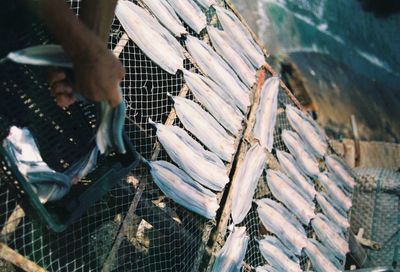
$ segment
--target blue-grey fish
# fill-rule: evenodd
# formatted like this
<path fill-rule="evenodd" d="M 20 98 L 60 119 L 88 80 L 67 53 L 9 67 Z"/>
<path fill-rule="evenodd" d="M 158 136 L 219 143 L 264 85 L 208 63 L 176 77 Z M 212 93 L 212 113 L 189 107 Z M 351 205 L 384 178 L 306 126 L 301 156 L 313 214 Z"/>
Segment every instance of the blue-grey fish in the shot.
<path fill-rule="evenodd" d="M 202 8 L 206 10 L 211 6 L 217 3 L 216 2 L 215 0 L 196 0 L 196 1 Z"/>
<path fill-rule="evenodd" d="M 330 250 L 315 240 L 313 239 L 309 239 L 306 247 L 305 252 L 310 259 L 312 264 L 313 270 L 317 272 L 338 272 L 342 271 L 341 266 L 337 259 L 333 255 Z"/>
<path fill-rule="evenodd" d="M 342 182 L 346 189 L 350 191 L 352 191 L 356 183 L 355 182 L 354 173 L 353 175 L 352 171 L 348 165 L 339 157 L 335 155 L 330 155 L 325 158 L 325 162 L 327 167 L 331 173 L 335 176 Z"/>
<path fill-rule="evenodd" d="M 339 206 L 345 211 L 347 212 L 351 207 L 352 206 L 352 202 L 351 198 L 347 196 L 345 192 L 333 181 L 332 182 L 331 175 L 328 173 L 320 173 L 322 174 L 318 175 L 318 179 L 321 184 L 325 190 L 328 196 Z"/>
<path fill-rule="evenodd" d="M 246 227 L 234 227 L 233 231 L 228 237 L 223 248 L 219 251 L 216 259 L 213 266 L 212 271 L 215 272 L 239 272 L 242 266 L 243 259 L 244 259 L 248 244 L 249 238 L 246 233 Z"/>
<path fill-rule="evenodd" d="M 231 213 L 234 225 L 240 224 L 244 219 L 251 208 L 251 205 L 254 193 L 255 193 L 258 182 L 266 163 L 266 151 L 260 145 L 256 144 L 248 150 L 242 163 L 240 164 L 238 169 L 234 178 L 234 184 L 236 185 L 233 191 Z"/>
<path fill-rule="evenodd" d="M 346 213 L 340 208 L 333 204 L 333 202 L 325 193 L 321 192 L 316 197 L 316 199 L 324 214 L 339 226 L 345 231 L 350 227 L 350 226 Z"/>
<path fill-rule="evenodd" d="M 199 7 L 191 0 L 167 0 L 169 3 L 173 8 L 181 19 L 188 25 L 198 34 L 206 27 L 207 23 L 207 19 L 205 15 Z"/>

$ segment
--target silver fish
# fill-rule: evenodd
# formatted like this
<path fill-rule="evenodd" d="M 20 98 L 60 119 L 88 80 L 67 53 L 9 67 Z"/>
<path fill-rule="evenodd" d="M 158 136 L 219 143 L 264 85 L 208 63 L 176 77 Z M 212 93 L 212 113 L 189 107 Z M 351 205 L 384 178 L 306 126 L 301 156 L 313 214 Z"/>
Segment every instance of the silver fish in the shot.
<path fill-rule="evenodd" d="M 179 19 L 174 10 L 167 1 L 163 0 L 142 0 L 145 4 L 158 19 L 162 25 L 170 31 L 174 36 L 179 37 L 188 33 L 185 28 Z"/>
<path fill-rule="evenodd" d="M 156 124 L 149 119 L 149 123 L 153 125 L 157 128 L 157 135 L 160 142 L 172 160 L 192 178 L 208 188 L 220 192 L 229 181 L 226 169 L 222 161 L 213 153 L 207 151 L 181 128 L 174 126 L 168 126 L 160 124 Z"/>
<path fill-rule="evenodd" d="M 189 210 L 209 219 L 215 218 L 216 212 L 219 208 L 217 200 L 216 194 L 209 190 L 204 188 L 190 177 L 183 171 L 174 165 L 164 161 L 158 161 L 154 162 L 147 162 L 151 169 L 150 171 L 154 181 L 165 195 L 170 198 L 175 202 L 181 205 Z"/>
<path fill-rule="evenodd" d="M 273 143 L 274 138 L 273 137 L 276 121 L 278 100 L 279 87 L 280 79 L 276 77 L 272 77 L 266 80 L 262 88 L 261 93 L 260 103 L 258 109 L 257 108 L 256 121 L 253 130 L 253 134 L 256 139 L 258 139 L 261 145 L 271 152 L 272 151 Z"/>
<path fill-rule="evenodd" d="M 243 259 L 244 259 L 249 240 L 249 238 L 246 233 L 246 227 L 234 227 L 233 231 L 228 237 L 223 248 L 219 251 L 216 259 L 213 266 L 212 271 L 215 272 L 239 272 L 242 266 Z"/>
<path fill-rule="evenodd" d="M 273 267 L 269 265 L 262 265 L 264 266 L 259 266 L 255 268 L 256 272 L 279 272 L 278 270 Z"/>
<path fill-rule="evenodd" d="M 242 24 L 238 18 L 231 12 L 221 7 L 214 6 L 219 20 L 224 30 L 228 35 L 234 39 L 238 46 L 240 46 L 244 54 L 251 62 L 255 68 L 258 68 L 265 64 L 265 58 L 262 50 L 256 43 L 249 32 Z"/>
<path fill-rule="evenodd" d="M 196 137 L 208 148 L 218 156 L 225 161 L 231 162 L 234 154 L 236 150 L 234 145 L 235 141 L 234 137 L 228 134 L 220 124 L 208 113 L 202 109 L 199 105 L 192 101 L 182 97 L 174 97 L 173 99 L 175 103 L 174 105 L 177 115 L 184 126 L 190 132 Z"/>
<path fill-rule="evenodd" d="M 309 239 L 307 246 L 305 249 L 306 254 L 310 258 L 314 271 L 319 272 L 339 272 L 342 270 L 338 261 L 327 248 L 315 240 L 313 239 Z"/>
<path fill-rule="evenodd" d="M 300 136 L 303 141 L 310 147 L 310 151 L 312 151 L 314 155 L 320 158 L 323 158 L 327 151 L 328 145 L 324 135 L 319 128 L 311 118 L 297 108 L 287 104 L 286 109 L 286 115 L 289 122 L 291 126 Z"/>
<path fill-rule="evenodd" d="M 274 197 L 284 204 L 288 209 L 292 211 L 303 224 L 308 225 L 311 219 L 315 217 L 315 206 L 313 202 L 308 198 L 303 196 L 297 187 L 287 176 L 282 173 L 278 171 L 272 170 L 267 170 L 267 182 L 270 189 Z"/>
<path fill-rule="evenodd" d="M 207 10 L 209 7 L 217 3 L 216 2 L 215 0 L 196 0 L 196 1 L 202 8 Z"/>
<path fill-rule="evenodd" d="M 316 191 L 313 183 L 307 176 L 302 173 L 298 164 L 293 157 L 293 156 L 286 152 L 277 150 L 277 152 L 276 152 L 280 165 L 289 177 L 295 182 L 298 187 L 304 191 L 304 192 L 311 200 L 315 198 L 317 191 Z"/>
<path fill-rule="evenodd" d="M 193 1 L 185 0 L 167 0 L 181 19 L 188 25 L 198 34 L 206 27 L 207 23 L 207 19 L 205 15 L 201 10 Z"/>
<path fill-rule="evenodd" d="M 231 46 L 232 42 L 227 34 L 223 31 L 211 26 L 207 26 L 207 31 L 213 46 L 216 51 L 231 67 L 235 71 L 237 75 L 248 88 L 250 88 L 255 84 L 256 80 L 256 72 L 255 68 L 242 59 L 239 53 Z"/>
<path fill-rule="evenodd" d="M 325 158 L 325 162 L 327 167 L 331 173 L 339 179 L 347 189 L 351 191 L 354 187 L 356 183 L 355 182 L 354 176 L 352 173 L 352 171 L 348 165 L 339 157 L 335 155 L 330 155 Z"/>
<path fill-rule="evenodd" d="M 258 207 L 257 209 L 259 217 L 262 223 L 266 228 L 270 232 L 276 235 L 283 243 L 286 246 L 295 254 L 298 256 L 300 256 L 302 249 L 306 247 L 307 243 L 307 238 L 306 233 L 303 227 L 297 219 L 282 205 L 270 199 L 262 199 L 256 201 Z"/>
<path fill-rule="evenodd" d="M 326 247 L 330 248 L 335 255 L 339 259 L 344 260 L 345 256 L 349 251 L 349 247 L 348 243 L 345 239 L 340 228 L 331 221 L 324 215 L 319 213 L 312 221 L 311 224 L 319 239 Z"/>
<path fill-rule="evenodd" d="M 258 241 L 260 251 L 265 260 L 279 271 L 301 272 L 302 271 L 299 263 L 299 259 L 282 244 L 276 237 L 270 236 L 264 236 L 263 239 Z"/>
<path fill-rule="evenodd" d="M 171 74 L 175 74 L 179 70 L 183 70 L 183 62 L 184 58 L 182 46 L 178 42 L 164 27 L 159 24 L 157 20 L 153 17 L 145 10 L 129 1 L 118 1 L 115 13 L 129 37 L 148 57 L 162 68 L 162 69 Z"/>
<path fill-rule="evenodd" d="M 206 73 L 208 76 L 225 90 L 227 95 L 232 97 L 235 101 L 235 103 L 242 112 L 247 112 L 247 109 L 250 104 L 250 93 L 248 89 L 238 78 L 235 73 L 221 57 L 206 43 L 192 36 L 188 36 L 186 43 L 189 52 L 204 73 Z"/>
<path fill-rule="evenodd" d="M 282 139 L 287 147 L 298 163 L 303 172 L 312 177 L 317 177 L 320 172 L 318 163 L 315 157 L 310 153 L 305 145 L 298 135 L 298 134 L 292 131 L 287 130 L 283 130 L 282 135 Z"/>
<path fill-rule="evenodd" d="M 352 205 L 352 201 L 344 192 L 344 191 L 333 182 L 329 174 L 325 173 L 321 173 L 318 177 L 318 179 L 326 191 L 328 196 L 340 206 L 343 210 L 347 212 L 351 207 Z"/>
<path fill-rule="evenodd" d="M 227 97 L 223 95 L 223 92 L 220 87 L 209 79 L 202 76 L 198 74 L 193 73 L 187 70 L 183 70 L 185 81 L 191 91 L 194 95 L 197 100 L 203 105 L 224 128 L 234 135 L 238 135 L 239 131 L 242 127 L 242 121 L 244 117 L 240 111 L 234 104 L 234 102 L 230 101 Z"/>
<path fill-rule="evenodd" d="M 255 193 L 258 182 L 266 163 L 266 151 L 260 145 L 256 144 L 248 150 L 242 163 L 234 178 L 236 186 L 234 189 L 232 199 L 233 199 L 232 204 L 231 213 L 234 225 L 240 224 L 244 219 L 251 208 L 251 205 L 254 193 Z"/>
<path fill-rule="evenodd" d="M 344 230 L 346 231 L 350 226 L 346 213 L 340 208 L 339 208 L 332 204 L 331 200 L 327 197 L 325 193 L 322 192 L 322 193 L 317 194 L 316 199 L 324 214 Z"/>

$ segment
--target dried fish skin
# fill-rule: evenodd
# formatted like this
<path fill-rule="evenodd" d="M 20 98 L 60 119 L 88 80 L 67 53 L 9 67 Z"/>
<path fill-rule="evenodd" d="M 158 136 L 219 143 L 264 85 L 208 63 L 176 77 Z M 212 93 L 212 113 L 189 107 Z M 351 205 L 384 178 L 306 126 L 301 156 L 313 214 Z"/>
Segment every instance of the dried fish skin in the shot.
<path fill-rule="evenodd" d="M 352 206 L 352 202 L 351 198 L 347 196 L 343 190 L 333 181 L 332 180 L 330 175 L 326 173 L 322 173 L 318 176 L 318 180 L 321 184 L 325 190 L 328 196 L 340 207 L 345 211 L 349 211 Z"/>
<path fill-rule="evenodd" d="M 229 181 L 224 164 L 216 155 L 206 150 L 186 133 L 183 129 L 175 126 L 168 126 L 154 123 L 150 120 L 149 122 L 157 128 L 157 135 L 160 142 L 168 154 L 174 162 L 190 176 L 195 180 L 211 190 L 217 191 L 221 191 Z"/>
<path fill-rule="evenodd" d="M 350 226 L 346 213 L 340 208 L 335 205 L 333 205 L 332 200 L 326 196 L 326 194 L 322 192 L 322 193 L 317 194 L 316 199 L 324 214 L 344 230 L 346 231 Z"/>
<path fill-rule="evenodd" d="M 236 74 L 249 89 L 255 84 L 256 80 L 256 70 L 245 61 L 243 60 L 241 55 L 230 45 L 230 37 L 223 31 L 211 26 L 208 26 L 207 29 L 212 45 L 216 51 L 231 67 L 236 73 Z"/>
<path fill-rule="evenodd" d="M 232 199 L 233 199 L 231 213 L 234 225 L 240 224 L 244 219 L 251 208 L 252 200 L 260 177 L 265 167 L 266 161 L 266 151 L 260 145 L 256 144 L 248 150 L 242 163 L 235 177 L 233 182 L 236 186 L 234 189 Z"/>
<path fill-rule="evenodd" d="M 318 163 L 316 159 L 308 150 L 304 142 L 300 138 L 297 133 L 287 130 L 283 130 L 282 135 L 282 139 L 289 150 L 298 163 L 298 164 L 304 173 L 311 177 L 316 177 L 320 174 L 319 167 Z"/>
<path fill-rule="evenodd" d="M 237 45 L 241 47 L 245 55 L 253 65 L 256 68 L 258 68 L 265 64 L 265 58 L 262 49 L 257 45 L 249 32 L 242 24 L 235 14 L 221 7 L 214 6 L 219 20 L 225 32 L 235 41 Z"/>
<path fill-rule="evenodd" d="M 230 99 L 223 95 L 223 92 L 217 84 L 210 82 L 211 80 L 199 75 L 186 70 L 183 71 L 185 81 L 189 88 L 196 98 L 212 115 L 223 127 L 233 135 L 238 135 L 239 131 L 242 127 L 243 115 Z"/>
<path fill-rule="evenodd" d="M 256 201 L 258 206 L 257 211 L 260 219 L 262 223 L 266 228 L 270 232 L 274 234 L 282 241 L 284 245 L 288 247 L 295 255 L 300 256 L 302 249 L 306 247 L 307 243 L 307 238 L 306 233 L 303 227 L 297 219 L 281 204 L 274 201 L 270 199 L 262 199 Z"/>
<path fill-rule="evenodd" d="M 185 28 L 182 24 L 174 10 L 167 1 L 163 0 L 142 0 L 144 3 L 158 19 L 162 25 L 166 28 L 176 37 L 180 37 L 187 34 L 187 32 Z"/>
<path fill-rule="evenodd" d="M 339 272 L 341 271 L 339 262 L 338 261 L 327 248 L 315 240 L 313 239 L 309 239 L 305 252 L 310 259 L 313 266 L 313 269 L 317 272 Z"/>
<path fill-rule="evenodd" d="M 235 73 L 223 59 L 206 43 L 192 36 L 187 36 L 186 45 L 189 52 L 202 71 L 222 88 L 227 91 L 225 92 L 234 99 L 235 103 L 240 110 L 245 113 L 250 105 L 250 92 L 246 86 L 239 80 Z"/>
<path fill-rule="evenodd" d="M 216 195 L 211 191 L 203 187 L 184 172 L 173 164 L 163 161 L 157 161 L 155 162 L 148 162 L 153 179 L 157 185 L 166 196 L 187 209 L 208 219 L 214 219 L 216 215 L 216 212 L 219 208 Z"/>
<path fill-rule="evenodd" d="M 299 263 L 299 259 L 282 244 L 276 237 L 270 236 L 264 236 L 264 238 L 258 241 L 260 251 L 265 260 L 279 271 L 301 272 L 302 271 Z"/>
<path fill-rule="evenodd" d="M 303 224 L 308 225 L 311 219 L 315 218 L 315 206 L 313 202 L 309 199 L 305 197 L 301 194 L 299 190 L 287 176 L 282 173 L 278 171 L 272 170 L 267 170 L 267 182 L 270 189 L 274 197 L 284 204 L 288 209 L 292 211 Z"/>
<path fill-rule="evenodd" d="M 167 0 L 172 7 L 175 11 L 178 16 L 198 34 L 206 27 L 207 23 L 207 19 L 205 15 L 200 8 L 193 1 L 185 0 Z"/>
<path fill-rule="evenodd" d="M 277 150 L 276 153 L 281 167 L 286 173 L 296 184 L 299 188 L 303 190 L 306 195 L 312 200 L 314 199 L 317 194 L 317 192 L 312 181 L 304 174 L 302 173 L 300 168 L 295 160 L 292 155 L 286 152 Z"/>
<path fill-rule="evenodd" d="M 327 151 L 328 145 L 327 141 L 325 139 L 325 135 L 321 131 L 321 130 L 311 118 L 301 111 L 293 106 L 287 104 L 286 109 L 286 115 L 289 122 L 291 126 L 299 135 L 302 140 L 310 147 L 310 151 L 316 156 L 320 158 L 324 157 Z"/>
<path fill-rule="evenodd" d="M 183 49 L 176 39 L 163 27 L 159 24 L 157 20 L 146 11 L 140 7 L 128 1 L 118 1 L 115 13 L 118 19 L 130 38 L 148 57 L 162 68 L 162 69 L 171 74 L 175 74 L 179 70 L 183 70 L 183 59 L 184 61 Z"/>
<path fill-rule="evenodd" d="M 255 124 L 253 130 L 253 135 L 260 143 L 264 147 L 271 152 L 273 147 L 273 133 L 275 128 L 277 112 L 278 99 L 279 87 L 280 81 L 278 77 L 272 77 L 266 80 L 262 88 L 261 93 L 260 103 L 257 111 Z"/>
<path fill-rule="evenodd" d="M 346 189 L 350 191 L 352 191 L 356 183 L 355 182 L 354 176 L 351 169 L 350 168 L 341 158 L 335 155 L 330 155 L 325 158 L 325 162 L 328 169 L 333 175 L 337 177 L 338 180 L 342 182 Z"/>
<path fill-rule="evenodd" d="M 337 258 L 343 260 L 349 251 L 349 247 L 348 243 L 343 236 L 342 230 L 332 222 L 325 216 L 319 213 L 312 221 L 311 224 L 319 239 L 324 245 L 332 251 Z"/>
<path fill-rule="evenodd" d="M 177 115 L 185 128 L 193 134 L 208 148 L 222 159 L 230 163 L 236 150 L 234 145 L 235 141 L 234 137 L 228 134 L 222 126 L 208 113 L 202 109 L 199 105 L 192 101 L 182 97 L 173 97 L 174 105 Z"/>
<path fill-rule="evenodd" d="M 247 248 L 249 240 L 245 227 L 234 227 L 233 231 L 228 237 L 225 244 L 219 252 L 213 266 L 212 271 L 215 272 L 239 272 L 241 268 L 242 264 Z"/>

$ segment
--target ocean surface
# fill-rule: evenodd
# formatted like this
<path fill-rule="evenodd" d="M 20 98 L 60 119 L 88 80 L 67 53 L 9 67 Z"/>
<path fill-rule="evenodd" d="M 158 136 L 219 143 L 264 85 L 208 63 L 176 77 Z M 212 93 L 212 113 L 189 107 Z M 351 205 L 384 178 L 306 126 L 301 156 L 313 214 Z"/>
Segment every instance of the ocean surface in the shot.
<path fill-rule="evenodd" d="M 400 13 L 385 16 L 379 15 L 363 10 L 360 0 L 233 0 L 235 5 L 252 28 L 262 40 L 270 54 L 289 63 L 297 69 L 297 76 L 300 76 L 307 93 L 316 109 L 317 122 L 318 120 L 333 137 L 351 137 L 350 115 L 355 114 L 362 138 L 368 140 L 381 140 L 398 143 L 400 135 Z"/>

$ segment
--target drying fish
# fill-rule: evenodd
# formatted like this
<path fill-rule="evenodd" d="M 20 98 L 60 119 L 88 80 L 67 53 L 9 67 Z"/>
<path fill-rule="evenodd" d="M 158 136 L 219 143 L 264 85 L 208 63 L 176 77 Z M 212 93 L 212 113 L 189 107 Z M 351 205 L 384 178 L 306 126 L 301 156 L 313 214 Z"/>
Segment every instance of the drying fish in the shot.
<path fill-rule="evenodd" d="M 290 105 L 286 105 L 286 115 L 289 122 L 292 128 L 296 130 L 296 131 L 304 142 L 310 147 L 310 151 L 312 151 L 314 155 L 322 159 L 326 153 L 328 146 L 324 135 L 319 128 L 312 119 L 298 109 Z"/>
<path fill-rule="evenodd" d="M 349 251 L 349 247 L 348 243 L 343 236 L 342 232 L 337 225 L 332 222 L 324 215 L 319 213 L 311 222 L 312 226 L 318 237 L 320 241 L 322 241 L 324 245 L 331 249 L 335 256 L 339 259 L 344 260 L 345 256 Z"/>
<path fill-rule="evenodd" d="M 276 152 L 280 165 L 289 177 L 295 182 L 299 189 L 302 189 L 307 195 L 311 200 L 314 199 L 317 193 L 314 186 L 312 181 L 306 176 L 302 173 L 298 165 L 298 164 L 293 157 L 293 156 L 286 152 L 277 150 L 277 152 Z"/>
<path fill-rule="evenodd" d="M 185 28 L 182 24 L 175 12 L 173 8 L 169 5 L 167 1 L 163 0 L 142 0 L 145 4 L 158 19 L 162 25 L 170 31 L 174 36 L 179 37 L 188 33 Z"/>
<path fill-rule="evenodd" d="M 212 271 L 215 272 L 239 272 L 241 268 L 243 259 L 244 259 L 247 247 L 249 241 L 249 237 L 247 236 L 245 227 L 234 227 L 233 231 L 228 237 L 225 244 L 219 252 L 215 261 Z"/>
<path fill-rule="evenodd" d="M 207 26 L 207 31 L 213 46 L 218 54 L 227 62 L 236 73 L 239 78 L 245 83 L 247 87 L 251 88 L 255 84 L 256 80 L 256 71 L 253 67 L 243 60 L 238 51 L 234 49 L 231 45 L 230 37 L 223 31 L 211 26 Z"/>
<path fill-rule="evenodd" d="M 225 90 L 226 94 L 234 99 L 235 103 L 242 112 L 246 112 L 248 107 L 250 104 L 250 92 L 242 82 L 238 78 L 235 73 L 221 57 L 206 43 L 192 36 L 188 36 L 186 43 L 189 52 L 204 73 L 205 73 L 213 80 Z"/>
<path fill-rule="evenodd" d="M 164 161 L 157 161 L 155 162 L 148 162 L 151 174 L 155 182 L 164 194 L 171 199 L 189 210 L 194 212 L 206 218 L 211 219 L 215 218 L 217 211 L 219 207 L 215 193 L 203 187 L 186 174 L 186 173 L 174 165 Z"/>
<path fill-rule="evenodd" d="M 75 183 L 81 179 L 86 176 L 96 168 L 97 162 L 99 154 L 99 150 L 97 146 L 96 146 L 85 156 L 83 157 L 77 162 L 66 170 L 66 171 L 63 172 L 70 177 L 72 181 L 72 183 Z"/>
<path fill-rule="evenodd" d="M 339 157 L 335 155 L 330 155 L 325 158 L 325 162 L 327 167 L 331 173 L 339 179 L 348 190 L 352 191 L 355 185 L 355 181 L 354 176 L 352 173 L 352 171 L 348 165 Z"/>
<path fill-rule="evenodd" d="M 269 265 L 262 265 L 264 266 L 260 266 L 256 267 L 255 271 L 258 272 L 278 272 L 278 270 L 273 267 Z"/>
<path fill-rule="evenodd" d="M 223 127 L 209 114 L 200 107 L 199 105 L 192 101 L 182 97 L 173 97 L 175 104 L 174 104 L 177 115 L 185 128 L 193 134 L 208 148 L 225 161 L 230 162 L 232 159 L 235 152 L 235 147 L 234 145 L 235 139 L 225 131 Z"/>
<path fill-rule="evenodd" d="M 162 26 L 158 22 L 155 18 L 150 15 L 147 11 L 129 1 L 119 1 L 117 5 L 115 13 L 128 35 L 134 42 L 147 56 L 164 70 L 171 74 L 175 74 L 179 69 L 183 69 L 183 59 L 184 61 L 183 49 L 176 39 Z"/>
<path fill-rule="evenodd" d="M 329 174 L 325 173 L 321 173 L 318 177 L 318 179 L 326 191 L 327 195 L 341 207 L 346 212 L 351 208 L 352 204 L 351 198 L 348 197 L 341 188 L 336 185 L 332 180 Z"/>
<path fill-rule="evenodd" d="M 197 3 L 203 8 L 207 10 L 210 6 L 216 4 L 215 0 L 196 0 Z"/>
<path fill-rule="evenodd" d="M 237 44 L 241 47 L 245 55 L 251 62 L 255 68 L 258 68 L 265 64 L 265 60 L 263 52 L 259 46 L 255 42 L 248 30 L 244 27 L 240 21 L 232 12 L 220 7 L 214 6 L 219 20 L 224 30 L 228 35 L 234 39 Z"/>
<path fill-rule="evenodd" d="M 347 230 L 350 226 L 347 216 L 344 211 L 340 208 L 335 207 L 330 200 L 325 194 L 326 193 L 319 193 L 316 197 L 316 199 L 324 214 L 344 230 Z"/>
<path fill-rule="evenodd" d="M 314 214 L 315 207 L 314 203 L 298 189 L 298 188 L 287 176 L 280 172 L 272 170 L 267 170 L 267 182 L 270 189 L 274 197 L 284 204 L 284 205 L 296 215 L 303 224 L 308 225 L 311 219 L 315 217 L 315 212 Z"/>
<path fill-rule="evenodd" d="M 234 178 L 234 184 L 236 185 L 234 189 L 232 199 L 233 199 L 231 213 L 234 225 L 236 225 L 241 223 L 251 208 L 252 199 L 254 194 L 260 177 L 265 166 L 266 160 L 266 151 L 259 145 L 257 144 L 250 148 L 241 164 L 239 169 Z"/>
<path fill-rule="evenodd" d="M 160 142 L 172 160 L 190 176 L 203 185 L 215 191 L 221 191 L 229 181 L 224 164 L 215 154 L 205 150 L 203 147 L 192 138 L 181 128 L 174 126 L 168 126 L 160 124 L 156 124 L 149 119 L 149 123 L 153 125 L 157 128 L 157 135 Z"/>
<path fill-rule="evenodd" d="M 282 244 L 276 237 L 270 236 L 265 236 L 263 239 L 258 241 L 260 252 L 267 262 L 280 271 L 289 271 L 294 272 L 298 271 L 300 272 L 302 271 L 299 263 L 299 259 Z"/>
<path fill-rule="evenodd" d="M 313 239 L 309 239 L 307 246 L 305 249 L 306 254 L 310 258 L 314 271 L 319 272 L 339 272 L 343 269 L 340 269 L 340 264 L 338 261 L 327 248 L 315 240 Z"/>
<path fill-rule="evenodd" d="M 198 74 L 193 73 L 187 70 L 183 70 L 184 76 L 185 81 L 192 92 L 198 101 L 210 112 L 217 121 L 231 133 L 234 135 L 237 135 L 242 126 L 243 115 L 237 107 L 232 103 L 224 101 L 228 98 L 223 96 L 223 92 L 218 85 L 214 83 L 209 79 L 202 76 Z"/>
<path fill-rule="evenodd" d="M 206 27 L 207 23 L 207 19 L 205 15 L 197 5 L 191 0 L 167 0 L 181 19 L 198 34 Z"/>
<path fill-rule="evenodd" d="M 297 133 L 285 129 L 282 133 L 282 138 L 286 146 L 290 152 L 295 158 L 303 172 L 312 177 L 317 177 L 320 172 L 318 163 L 315 157 L 309 153 L 308 149 L 300 138 Z"/>
<path fill-rule="evenodd" d="M 257 111 L 256 120 L 254 127 L 253 132 L 254 137 L 259 140 L 260 144 L 264 147 L 271 152 L 273 145 L 273 136 L 276 120 L 278 100 L 279 84 L 279 78 L 275 77 L 272 77 L 266 80 L 262 88 L 261 93 L 260 103 Z"/>
<path fill-rule="evenodd" d="M 307 240 L 306 233 L 303 227 L 297 219 L 282 205 L 270 199 L 262 199 L 256 201 L 258 207 L 257 209 L 259 217 L 262 223 L 266 228 L 270 232 L 276 235 L 292 252 L 298 256 L 300 256 L 302 250 L 307 244 Z"/>

